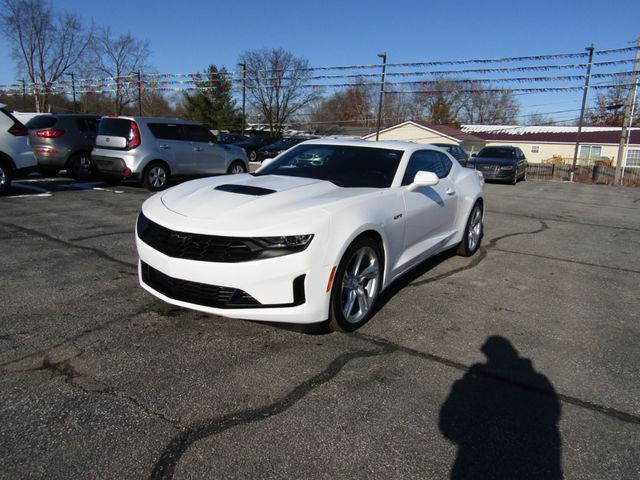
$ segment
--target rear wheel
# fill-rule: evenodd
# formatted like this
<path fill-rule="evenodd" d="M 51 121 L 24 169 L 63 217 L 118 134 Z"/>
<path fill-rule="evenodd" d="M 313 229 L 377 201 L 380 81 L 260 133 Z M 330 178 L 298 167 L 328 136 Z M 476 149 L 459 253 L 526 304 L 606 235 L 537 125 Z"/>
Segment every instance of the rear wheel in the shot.
<path fill-rule="evenodd" d="M 355 330 L 367 322 L 373 313 L 374 305 L 381 287 L 383 265 L 381 253 L 378 246 L 374 240 L 366 236 L 357 240 L 348 248 L 340 262 L 336 271 L 331 294 L 329 326 L 335 331 L 350 332 Z"/>
<path fill-rule="evenodd" d="M 88 153 L 81 152 L 73 155 L 67 162 L 66 168 L 68 175 L 77 180 L 86 180 L 93 176 L 94 172 L 93 164 Z"/>
<path fill-rule="evenodd" d="M 466 225 L 462 242 L 459 244 L 457 252 L 459 255 L 467 257 L 471 256 L 479 249 L 483 235 L 483 210 L 480 202 L 476 202 L 469 215 Z"/>
<path fill-rule="evenodd" d="M 249 160 L 253 162 L 257 161 L 257 154 L 255 150 L 249 153 Z"/>
<path fill-rule="evenodd" d="M 9 190 L 12 180 L 13 176 L 13 172 L 10 165 L 7 161 L 0 159 L 0 195 L 5 193 Z"/>
<path fill-rule="evenodd" d="M 246 167 L 243 162 L 239 161 L 234 161 L 229 167 L 227 171 L 228 174 L 239 174 L 246 173 L 247 171 Z"/>
<path fill-rule="evenodd" d="M 144 169 L 143 176 L 143 186 L 147 189 L 153 191 L 160 191 L 167 187 L 170 176 L 169 168 L 163 162 L 152 162 Z"/>

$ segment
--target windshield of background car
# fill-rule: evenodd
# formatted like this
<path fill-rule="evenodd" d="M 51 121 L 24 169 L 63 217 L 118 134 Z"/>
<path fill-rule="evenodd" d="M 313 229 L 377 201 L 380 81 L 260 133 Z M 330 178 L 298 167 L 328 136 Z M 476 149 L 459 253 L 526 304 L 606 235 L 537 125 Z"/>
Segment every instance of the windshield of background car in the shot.
<path fill-rule="evenodd" d="M 513 149 L 494 147 L 485 147 L 479 152 L 478 157 L 489 157 L 498 158 L 511 159 L 515 158 L 515 153 Z"/>
<path fill-rule="evenodd" d="M 334 145 L 304 144 L 295 147 L 281 155 L 278 159 L 267 165 L 254 175 L 256 176 L 271 175 L 279 175 L 303 177 L 329 181 L 340 187 L 354 187 L 385 188 L 390 187 L 404 151 L 387 149 L 356 146 Z"/>

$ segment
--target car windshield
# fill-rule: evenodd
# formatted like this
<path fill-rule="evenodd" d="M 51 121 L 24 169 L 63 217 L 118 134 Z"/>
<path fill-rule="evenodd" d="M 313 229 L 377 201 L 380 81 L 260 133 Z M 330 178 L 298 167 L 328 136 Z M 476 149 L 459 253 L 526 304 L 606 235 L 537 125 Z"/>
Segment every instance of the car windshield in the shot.
<path fill-rule="evenodd" d="M 511 159 L 515 158 L 515 154 L 514 150 L 510 148 L 490 147 L 485 147 L 479 152 L 478 157 L 489 157 L 498 158 Z"/>
<path fill-rule="evenodd" d="M 390 187 L 404 151 L 358 146 L 307 144 L 297 146 L 286 152 L 274 161 L 255 173 L 255 176 L 272 175 L 295 176 L 329 181 L 340 187 L 354 187 L 385 188 Z"/>
<path fill-rule="evenodd" d="M 240 143 L 246 145 L 259 145 L 263 143 L 265 141 L 260 137 L 250 137 L 246 139 L 242 139 Z"/>

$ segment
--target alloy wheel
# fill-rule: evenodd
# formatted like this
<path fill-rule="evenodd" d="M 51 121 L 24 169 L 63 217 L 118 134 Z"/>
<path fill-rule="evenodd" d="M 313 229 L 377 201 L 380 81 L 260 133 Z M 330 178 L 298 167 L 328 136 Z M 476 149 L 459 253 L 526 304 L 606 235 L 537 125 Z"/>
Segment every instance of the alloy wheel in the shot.
<path fill-rule="evenodd" d="M 150 168 L 147 174 L 147 177 L 150 185 L 155 188 L 162 188 L 166 184 L 167 180 L 167 176 L 165 170 L 160 166 L 157 165 Z"/>
<path fill-rule="evenodd" d="M 482 229 L 482 215 L 481 208 L 477 205 L 474 209 L 468 229 L 467 234 L 468 249 L 472 252 L 476 249 L 479 243 L 481 237 Z"/>
<path fill-rule="evenodd" d="M 364 246 L 355 251 L 348 263 L 342 280 L 341 297 L 341 307 L 344 317 L 348 322 L 353 324 L 357 323 L 367 315 L 373 306 L 379 290 L 380 276 L 379 260 L 375 251 L 370 246 Z"/>

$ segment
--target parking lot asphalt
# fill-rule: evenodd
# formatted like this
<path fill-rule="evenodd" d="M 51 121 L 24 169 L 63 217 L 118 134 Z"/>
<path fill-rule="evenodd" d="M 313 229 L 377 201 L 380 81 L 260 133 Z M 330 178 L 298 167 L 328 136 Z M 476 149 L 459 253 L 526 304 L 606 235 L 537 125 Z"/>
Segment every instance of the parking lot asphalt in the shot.
<path fill-rule="evenodd" d="M 640 478 L 640 190 L 553 182 L 521 182 L 516 186 L 487 184 L 485 234 L 482 250 L 470 258 L 441 254 L 398 281 L 381 298 L 379 312 L 355 334 L 337 334 L 221 318 L 169 306 L 138 287 L 133 231 L 136 214 L 149 193 L 140 188 L 35 178 L 17 183 L 0 202 L 1 276 L 0 315 L 0 478 L 435 478 L 528 478 L 635 479 Z"/>

